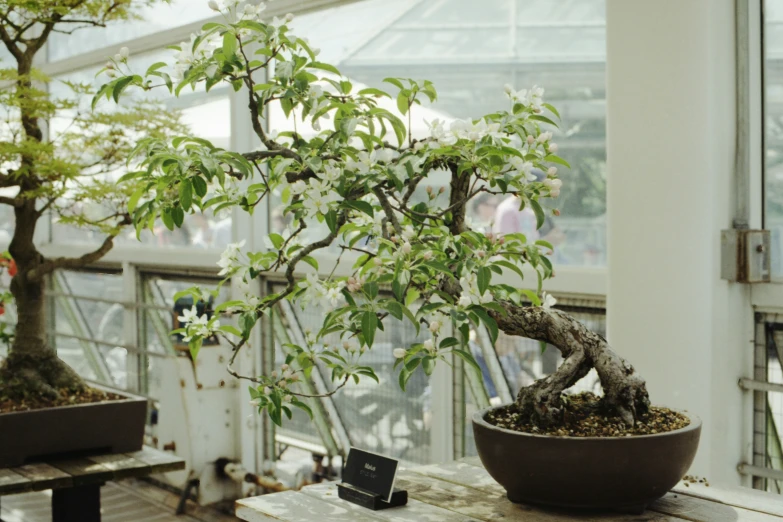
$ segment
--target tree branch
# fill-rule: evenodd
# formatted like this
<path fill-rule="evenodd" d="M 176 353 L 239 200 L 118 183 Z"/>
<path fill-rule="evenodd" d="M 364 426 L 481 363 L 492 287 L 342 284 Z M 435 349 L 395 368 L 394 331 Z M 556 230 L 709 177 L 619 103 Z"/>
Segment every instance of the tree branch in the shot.
<path fill-rule="evenodd" d="M 113 246 L 113 242 L 118 232 L 106 237 L 100 247 L 79 257 L 73 258 L 60 257 L 46 260 L 27 274 L 28 279 L 33 280 L 39 280 L 46 275 L 58 269 L 76 269 L 84 267 L 93 263 L 101 259 L 110 251 Z M 125 215 L 123 221 L 117 226 L 124 225 L 130 225 L 132 221 L 129 215 Z"/>
<path fill-rule="evenodd" d="M 18 208 L 23 205 L 23 200 L 17 197 L 11 198 L 13 197 L 0 196 L 0 204 L 9 205 Z"/>

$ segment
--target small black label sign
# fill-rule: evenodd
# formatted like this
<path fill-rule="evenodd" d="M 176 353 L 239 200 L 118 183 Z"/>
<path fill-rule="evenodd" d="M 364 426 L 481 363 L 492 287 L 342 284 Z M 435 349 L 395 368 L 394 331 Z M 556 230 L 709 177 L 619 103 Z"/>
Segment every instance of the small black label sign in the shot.
<path fill-rule="evenodd" d="M 347 483 L 380 496 L 387 502 L 391 501 L 398 464 L 396 460 L 351 447 L 343 473 L 343 481 Z"/>

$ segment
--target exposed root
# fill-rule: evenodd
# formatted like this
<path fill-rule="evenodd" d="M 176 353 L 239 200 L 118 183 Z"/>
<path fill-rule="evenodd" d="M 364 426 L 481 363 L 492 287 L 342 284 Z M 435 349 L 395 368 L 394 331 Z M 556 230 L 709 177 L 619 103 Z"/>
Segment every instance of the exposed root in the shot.
<path fill-rule="evenodd" d="M 565 360 L 556 372 L 520 390 L 516 403 L 521 414 L 530 416 L 531 421 L 541 426 L 547 426 L 562 422 L 563 414 L 561 393 L 572 386 L 592 368 L 596 368 L 604 393 L 603 404 L 609 412 L 618 415 L 626 425 L 633 426 L 637 418 L 649 411 L 650 403 L 645 382 L 634 370 L 630 364 L 614 352 L 603 337 L 593 332 L 564 312 L 540 307 L 522 307 L 507 302 L 503 305 L 507 314 L 492 313 L 501 330 L 510 335 L 516 335 L 547 342 L 559 349 Z"/>
<path fill-rule="evenodd" d="M 23 352 L 12 351 L 0 367 L 0 397 L 15 400 L 36 397 L 56 399 L 63 389 L 71 393 L 80 393 L 87 389 L 86 383 L 76 372 L 56 356 L 55 351 L 48 349 Z"/>

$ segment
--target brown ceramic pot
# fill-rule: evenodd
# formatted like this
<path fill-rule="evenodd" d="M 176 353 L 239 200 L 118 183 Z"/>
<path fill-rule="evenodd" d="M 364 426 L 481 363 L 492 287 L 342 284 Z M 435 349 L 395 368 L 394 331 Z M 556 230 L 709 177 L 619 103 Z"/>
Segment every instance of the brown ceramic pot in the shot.
<path fill-rule="evenodd" d="M 0 414 L 0 468 L 20 466 L 27 463 L 61 457 L 132 452 L 142 449 L 147 413 L 148 399 L 89 383 L 92 387 L 125 396 L 125 399 Z"/>
<path fill-rule="evenodd" d="M 489 408 L 477 412 L 472 416 L 476 447 L 482 463 L 491 476 L 506 489 L 508 498 L 513 502 L 583 509 L 613 509 L 639 511 L 669 491 L 687 472 L 696 454 L 701 430 L 701 421 L 693 415 L 685 414 L 691 422 L 688 426 L 674 431 L 659 434 L 623 437 L 566 437 L 529 434 L 496 427 L 485 420 L 487 413 L 495 408 Z"/>

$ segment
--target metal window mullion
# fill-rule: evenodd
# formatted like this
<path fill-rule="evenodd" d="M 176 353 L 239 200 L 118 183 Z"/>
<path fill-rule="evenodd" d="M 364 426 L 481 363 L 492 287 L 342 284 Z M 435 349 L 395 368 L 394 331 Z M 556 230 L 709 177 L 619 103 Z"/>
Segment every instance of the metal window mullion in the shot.
<path fill-rule="evenodd" d="M 126 360 L 126 368 L 127 380 L 126 385 L 130 391 L 140 392 L 147 386 L 142 384 L 142 380 L 146 378 L 146 373 L 143 369 L 148 359 L 141 354 L 129 351 Z M 138 290 L 137 271 L 135 265 L 128 263 L 123 263 L 122 277 L 123 289 L 123 297 L 125 301 L 137 301 L 140 295 Z M 125 308 L 123 315 L 123 336 L 127 345 L 139 348 L 138 310 Z"/>
<path fill-rule="evenodd" d="M 104 357 L 94 339 L 96 337 L 74 297 L 65 297 L 71 294 L 69 286 L 63 273 L 59 271 L 53 274 L 50 280 L 54 289 L 65 289 L 65 292 L 57 292 L 63 296 L 51 300 L 54 304 L 51 316 L 54 318 L 54 332 L 58 330 L 56 322 L 56 307 L 58 303 L 65 316 L 75 334 L 72 338 L 78 340 L 81 344 L 83 353 L 88 363 L 95 373 L 97 379 L 103 382 L 114 384 L 114 379 Z"/>

